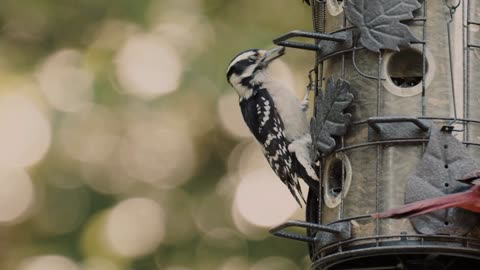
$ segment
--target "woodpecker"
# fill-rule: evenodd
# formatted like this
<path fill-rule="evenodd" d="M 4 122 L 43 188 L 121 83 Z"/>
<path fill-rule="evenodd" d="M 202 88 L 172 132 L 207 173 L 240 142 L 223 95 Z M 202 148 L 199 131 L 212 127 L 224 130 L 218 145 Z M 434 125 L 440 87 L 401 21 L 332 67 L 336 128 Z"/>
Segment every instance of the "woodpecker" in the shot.
<path fill-rule="evenodd" d="M 466 191 L 447 195 L 414 202 L 400 207 L 391 209 L 381 213 L 377 213 L 372 215 L 373 218 L 409 218 L 439 210 L 448 208 L 457 207 L 465 209 L 473 212 L 480 213 L 480 170 L 472 172 L 458 180 L 467 184 L 472 185 L 470 189 Z"/>
<path fill-rule="evenodd" d="M 312 142 L 307 117 L 307 113 L 309 105 L 308 90 L 303 101 L 299 100 L 287 86 L 269 76 L 269 64 L 286 53 L 284 47 L 278 47 L 267 51 L 255 49 L 245 51 L 237 55 L 230 63 L 227 70 L 227 79 L 230 85 L 235 89 L 239 96 L 239 103 L 243 117 L 249 129 L 258 142 L 269 164 L 279 178 L 288 188 L 300 206 L 302 205 L 301 200 L 305 202 L 299 183 L 299 179 L 303 179 L 309 187 L 318 191 L 318 177 L 315 171 L 311 157 Z"/>

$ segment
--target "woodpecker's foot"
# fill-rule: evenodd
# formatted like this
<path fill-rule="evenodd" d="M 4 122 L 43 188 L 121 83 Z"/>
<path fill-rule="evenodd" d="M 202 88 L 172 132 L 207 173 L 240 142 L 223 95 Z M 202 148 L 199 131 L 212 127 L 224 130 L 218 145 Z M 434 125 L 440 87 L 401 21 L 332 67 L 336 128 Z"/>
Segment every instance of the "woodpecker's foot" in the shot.
<path fill-rule="evenodd" d="M 306 95 L 304 97 L 301 103 L 301 107 L 302 111 L 307 112 L 309 109 L 309 97 L 310 89 L 307 89 Z"/>
<path fill-rule="evenodd" d="M 313 80 L 312 75 L 315 70 L 316 69 L 311 69 L 308 74 L 308 78 L 309 82 L 306 88 L 306 93 L 301 103 L 301 107 L 304 112 L 307 112 L 309 109 L 309 95 L 311 90 L 312 92 L 313 88 Z"/>

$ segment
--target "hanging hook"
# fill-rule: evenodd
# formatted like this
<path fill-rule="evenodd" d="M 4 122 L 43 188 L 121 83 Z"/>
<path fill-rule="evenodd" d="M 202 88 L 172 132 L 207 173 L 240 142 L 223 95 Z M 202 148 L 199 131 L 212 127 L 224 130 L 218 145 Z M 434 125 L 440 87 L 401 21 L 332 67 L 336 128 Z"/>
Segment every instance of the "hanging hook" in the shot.
<path fill-rule="evenodd" d="M 454 5 L 452 5 L 453 0 L 445 0 L 445 4 L 449 10 L 449 14 L 450 18 L 447 24 L 450 24 L 453 20 L 453 16 L 455 13 L 457 9 L 460 5 L 461 4 L 461 0 L 458 0 L 458 3 Z"/>
<path fill-rule="evenodd" d="M 447 32 L 449 56 L 450 71 L 451 81 L 452 97 L 454 114 L 454 118 L 448 125 L 448 126 L 452 126 L 453 124 L 457 122 L 457 109 L 456 105 L 455 86 L 454 77 L 453 62 L 453 58 L 451 36 L 450 25 L 453 21 L 453 16 L 460 5 L 462 0 L 458 0 L 458 3 L 454 5 L 450 5 L 453 3 L 448 0 L 445 0 L 445 4 L 449 9 L 449 14 L 450 18 L 447 22 Z"/>
<path fill-rule="evenodd" d="M 452 12 L 452 9 L 454 13 L 456 9 L 460 6 L 461 2 L 461 0 L 458 0 L 458 3 L 454 5 L 450 5 L 449 2 L 452 3 L 453 1 L 454 0 L 449 1 L 451 0 L 445 0 L 445 2 L 446 6 L 450 8 Z"/>

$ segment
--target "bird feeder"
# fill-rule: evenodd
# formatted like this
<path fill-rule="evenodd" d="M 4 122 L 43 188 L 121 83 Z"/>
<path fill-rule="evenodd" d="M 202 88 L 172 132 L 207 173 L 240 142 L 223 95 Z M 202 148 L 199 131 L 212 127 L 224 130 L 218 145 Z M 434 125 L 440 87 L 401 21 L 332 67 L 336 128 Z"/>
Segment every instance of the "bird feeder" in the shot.
<path fill-rule="evenodd" d="M 315 92 L 315 109 L 311 123 L 311 130 L 317 159 L 320 165 L 321 188 L 318 194 L 309 194 L 306 212 L 306 221 L 291 221 L 271 230 L 274 235 L 308 243 L 313 269 L 480 269 L 480 215 L 457 208 L 442 210 L 409 219 L 371 219 L 370 214 L 424 199 L 462 191 L 470 188 L 456 180 L 471 171 L 480 168 L 480 79 L 480 6 L 480 2 L 472 0 L 343 0 L 310 0 L 314 32 L 292 31 L 274 40 L 277 45 L 312 51 L 315 58 L 310 76 Z M 289 231 L 290 226 L 306 228 L 306 234 L 302 235 Z M 296 41 L 297 37 L 311 39 L 311 43 Z"/>

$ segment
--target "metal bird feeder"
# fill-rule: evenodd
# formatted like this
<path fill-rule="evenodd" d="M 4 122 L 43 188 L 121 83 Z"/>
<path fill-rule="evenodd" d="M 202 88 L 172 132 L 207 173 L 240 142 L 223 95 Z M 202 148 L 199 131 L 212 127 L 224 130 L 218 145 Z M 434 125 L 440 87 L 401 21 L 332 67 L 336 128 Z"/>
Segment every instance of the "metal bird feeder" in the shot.
<path fill-rule="evenodd" d="M 271 230 L 274 235 L 308 243 L 313 269 L 480 269 L 480 215 L 456 208 L 438 211 L 411 219 L 381 220 L 369 218 L 369 214 L 382 211 L 411 202 L 431 197 L 462 191 L 468 188 L 455 180 L 472 170 L 480 168 L 480 79 L 480 2 L 473 0 L 343 0 L 310 0 L 314 32 L 293 31 L 273 41 L 279 45 L 312 51 L 316 54 L 310 78 L 316 93 L 314 115 L 311 126 L 316 155 L 320 165 L 321 188 L 319 194 L 310 193 L 307 204 L 306 221 L 291 221 Z M 306 227 L 306 235 L 288 232 L 289 227 Z M 310 38 L 312 43 L 294 41 L 295 37 Z"/>

